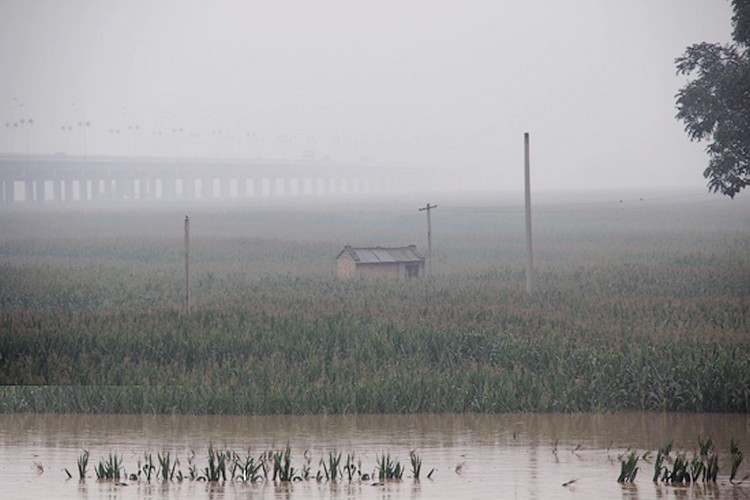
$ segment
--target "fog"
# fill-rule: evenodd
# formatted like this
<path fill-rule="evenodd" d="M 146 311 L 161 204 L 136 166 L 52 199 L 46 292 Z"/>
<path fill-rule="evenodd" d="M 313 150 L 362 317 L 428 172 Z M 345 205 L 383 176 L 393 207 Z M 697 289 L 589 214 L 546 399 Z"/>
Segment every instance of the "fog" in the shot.
<path fill-rule="evenodd" d="M 706 184 L 701 174 L 708 160 L 701 144 L 690 143 L 675 115 L 674 96 L 686 79 L 675 74 L 674 61 L 688 45 L 702 41 L 729 42 L 731 29 L 731 5 L 721 0 L 638 0 L 623 2 L 594 0 L 349 2 L 324 0 L 312 2 L 178 1 L 5 1 L 0 2 L 0 91 L 1 153 L 141 157 L 301 160 L 365 169 L 410 167 L 437 171 L 501 191 L 523 187 L 523 132 L 531 133 L 532 179 L 537 189 L 700 188 Z"/>

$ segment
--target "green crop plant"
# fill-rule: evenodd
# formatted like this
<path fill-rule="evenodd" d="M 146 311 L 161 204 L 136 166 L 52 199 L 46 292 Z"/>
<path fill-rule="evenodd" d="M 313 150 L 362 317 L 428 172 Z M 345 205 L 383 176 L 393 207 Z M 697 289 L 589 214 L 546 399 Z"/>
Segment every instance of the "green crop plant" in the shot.
<path fill-rule="evenodd" d="M 703 478 L 704 482 L 711 482 L 716 483 L 719 468 L 718 463 L 718 455 L 713 454 L 708 457 L 708 459 L 705 465 Z"/>
<path fill-rule="evenodd" d="M 291 459 L 291 450 L 288 444 L 284 450 L 274 451 L 271 454 L 271 458 L 273 462 L 273 468 L 272 481 L 287 482 L 300 479 L 300 477 L 294 473 L 298 471 L 292 466 Z"/>
<path fill-rule="evenodd" d="M 668 468 L 663 465 L 665 460 L 669 458 L 673 445 L 671 440 L 668 444 L 658 450 L 656 457 L 654 461 L 654 469 L 653 482 L 657 483 L 660 479 L 665 481 L 669 473 Z"/>
<path fill-rule="evenodd" d="M 142 224 L 143 215 L 112 211 L 119 224 L 116 232 L 104 231 L 101 217 L 79 213 L 50 218 L 43 212 L 16 212 L 0 215 L 0 327 L 3 342 L 0 369 L 0 412 L 245 414 L 511 412 L 597 412 L 626 410 L 749 413 L 750 321 L 745 298 L 750 294 L 750 261 L 746 217 L 729 218 L 721 225 L 698 209 L 687 214 L 654 214 L 653 220 L 669 220 L 669 231 L 660 231 L 653 221 L 638 221 L 620 212 L 604 224 L 600 213 L 578 214 L 575 222 L 566 214 L 545 214 L 539 247 L 554 245 L 555 253 L 538 271 L 539 288 L 531 299 L 519 284 L 518 247 L 498 231 L 512 232 L 512 224 L 487 224 L 496 214 L 469 212 L 446 215 L 440 270 L 429 282 L 336 279 L 332 259 L 357 227 L 369 242 L 407 237 L 400 207 L 367 207 L 362 215 L 380 221 L 377 231 L 351 214 L 319 208 L 306 212 L 262 211 L 251 218 L 241 211 L 195 213 L 205 232 L 195 234 L 194 302 L 190 315 L 181 315 L 182 279 L 175 261 L 180 252 L 181 238 L 169 238 L 171 210 L 152 212 L 148 228 Z M 282 227 L 300 230 L 279 238 Z M 696 229 L 699 220 L 712 230 Z"/>
<path fill-rule="evenodd" d="M 703 477 L 705 483 L 706 468 L 705 464 L 700 456 L 694 456 L 691 460 L 688 466 L 689 476 L 689 481 L 695 483 Z"/>
<path fill-rule="evenodd" d="M 188 466 L 189 480 L 196 480 L 199 478 L 199 474 L 197 466 L 194 461 L 196 456 L 194 450 L 191 450 L 187 458 Z"/>
<path fill-rule="evenodd" d="M 248 453 L 245 457 L 241 457 L 236 453 L 232 453 L 232 472 L 231 477 L 240 481 L 254 483 L 262 479 L 262 476 L 258 473 L 261 469 L 262 464 L 260 459 L 256 460 L 257 459 Z"/>
<path fill-rule="evenodd" d="M 730 454 L 732 461 L 730 477 L 730 482 L 734 482 L 737 472 L 743 460 L 743 454 L 739 447 L 738 443 L 733 436 L 730 443 Z"/>
<path fill-rule="evenodd" d="M 704 438 L 698 437 L 699 446 L 699 453 L 701 457 L 707 457 L 715 448 L 712 438 L 709 435 L 709 437 Z"/>
<path fill-rule="evenodd" d="M 391 459 L 390 454 L 384 454 L 377 459 L 378 477 L 380 481 L 394 479 L 399 480 L 402 478 L 404 470 L 400 463 L 397 459 Z"/>
<path fill-rule="evenodd" d="M 638 468 L 637 464 L 639 459 L 638 455 L 634 450 L 625 458 L 621 460 L 621 471 L 619 476 L 617 480 L 620 483 L 630 483 L 634 482 L 637 474 Z"/>
<path fill-rule="evenodd" d="M 102 458 L 95 470 L 97 479 L 104 480 L 114 479 L 115 480 L 119 480 L 121 476 L 122 464 L 122 458 L 117 456 L 117 454 L 110 453 L 108 459 L 106 460 Z"/>
<path fill-rule="evenodd" d="M 147 481 L 151 481 L 152 475 L 156 474 L 157 470 L 153 460 L 153 455 L 149 453 L 144 453 L 143 459 L 145 460 L 141 463 L 139 459 L 138 466 L 138 476 L 142 473 Z"/>
<path fill-rule="evenodd" d="M 672 484 L 678 484 L 689 483 L 691 478 L 689 470 L 689 462 L 684 454 L 677 454 L 673 463 L 672 470 L 669 474 L 667 481 Z"/>
<path fill-rule="evenodd" d="M 77 467 L 79 475 L 79 479 L 83 480 L 86 477 L 89 459 L 89 451 L 83 449 L 83 453 L 79 457 L 77 461 Z"/>
<path fill-rule="evenodd" d="M 327 463 L 322 457 L 320 463 L 322 465 L 325 478 L 328 480 L 336 481 L 340 471 L 341 453 L 329 452 L 327 459 Z"/>
<path fill-rule="evenodd" d="M 231 460 L 232 456 L 231 452 L 216 451 L 211 444 L 208 449 L 208 465 L 203 469 L 203 473 L 197 478 L 200 480 L 204 480 L 210 482 L 226 481 L 226 471 L 227 461 Z"/>
<path fill-rule="evenodd" d="M 422 460 L 420 456 L 416 452 L 416 450 L 411 450 L 409 455 L 410 457 L 411 469 L 414 479 L 419 479 L 421 471 L 422 464 Z"/>
<path fill-rule="evenodd" d="M 160 453 L 157 454 L 159 465 L 159 469 L 161 476 L 162 480 L 166 481 L 170 481 L 174 479 L 175 475 L 175 470 L 179 464 L 179 460 L 175 459 L 173 462 L 171 459 L 170 452 L 165 452 L 164 456 Z"/>
<path fill-rule="evenodd" d="M 342 469 L 345 474 L 350 482 L 357 476 L 361 476 L 361 462 L 354 463 L 355 457 L 354 453 L 347 453 L 346 460 Z"/>
<path fill-rule="evenodd" d="M 719 468 L 718 458 L 711 438 L 703 439 L 699 438 L 699 451 L 690 458 L 684 453 L 677 453 L 672 461 L 670 456 L 673 446 L 672 441 L 658 451 L 654 463 L 654 470 L 653 481 L 656 483 L 660 481 L 664 483 L 677 485 L 701 482 L 706 483 L 716 483 Z"/>

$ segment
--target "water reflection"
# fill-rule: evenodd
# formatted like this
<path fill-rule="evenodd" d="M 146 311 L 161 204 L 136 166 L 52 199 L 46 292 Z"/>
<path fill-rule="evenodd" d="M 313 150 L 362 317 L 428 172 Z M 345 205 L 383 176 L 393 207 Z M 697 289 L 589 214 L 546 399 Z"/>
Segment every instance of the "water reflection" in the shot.
<path fill-rule="evenodd" d="M 107 415 L 0 415 L 0 480 L 8 494 L 4 498 L 36 498 L 43 497 L 86 499 L 113 498 L 199 498 L 222 499 L 238 496 L 286 499 L 315 498 L 466 498 L 508 497 L 537 499 L 572 498 L 670 499 L 681 498 L 748 498 L 748 485 L 729 485 L 729 440 L 735 436 L 743 447 L 750 445 L 750 421 L 746 415 L 635 413 L 616 414 L 540 415 L 381 415 L 252 417 Z M 301 481 L 290 483 L 228 483 L 140 481 L 114 482 L 76 479 L 76 461 L 83 448 L 90 451 L 89 477 L 99 460 L 113 451 L 122 456 L 127 472 L 135 471 L 144 453 L 169 452 L 180 459 L 180 469 L 188 476 L 187 458 L 193 449 L 199 468 L 205 467 L 208 445 L 257 456 L 264 451 L 291 446 L 293 465 L 300 469 L 308 455 L 313 478 L 320 468 L 319 460 L 332 451 L 353 452 L 367 474 L 375 473 L 378 456 L 389 453 L 408 469 L 401 482 L 360 481 Z M 653 465 L 642 459 L 635 485 L 621 485 L 616 482 L 620 466 L 618 457 L 630 448 L 643 452 L 653 450 L 673 439 L 675 448 L 693 453 L 699 436 L 710 436 L 718 443 L 720 469 L 718 485 L 666 486 L 652 484 Z M 409 450 L 417 450 L 423 461 L 421 481 L 410 477 Z M 43 464 L 45 472 L 39 475 L 34 462 Z M 739 474 L 741 478 L 750 468 L 744 463 Z M 67 480 L 66 467 L 75 478 Z M 425 477 L 434 468 L 431 480 Z"/>

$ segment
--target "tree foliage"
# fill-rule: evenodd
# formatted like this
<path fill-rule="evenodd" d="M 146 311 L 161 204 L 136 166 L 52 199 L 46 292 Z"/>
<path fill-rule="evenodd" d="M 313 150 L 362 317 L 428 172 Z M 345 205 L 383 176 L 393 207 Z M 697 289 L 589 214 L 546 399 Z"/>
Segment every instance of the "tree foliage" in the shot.
<path fill-rule="evenodd" d="M 720 191 L 731 198 L 750 183 L 750 0 L 733 0 L 734 14 L 732 19 L 734 44 L 724 45 L 704 42 L 687 47 L 685 54 L 675 60 L 678 74 L 690 75 L 696 73 L 696 77 L 685 85 L 676 95 L 677 118 L 685 123 L 685 130 L 692 141 L 710 140 L 706 150 L 710 157 L 709 164 L 704 173 L 711 191 Z"/>

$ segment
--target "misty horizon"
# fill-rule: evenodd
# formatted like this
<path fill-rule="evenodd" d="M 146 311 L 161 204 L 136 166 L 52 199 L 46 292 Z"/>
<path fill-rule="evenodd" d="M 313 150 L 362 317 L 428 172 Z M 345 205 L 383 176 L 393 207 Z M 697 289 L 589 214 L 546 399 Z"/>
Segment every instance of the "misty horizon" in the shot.
<path fill-rule="evenodd" d="M 342 2 L 266 4 L 187 2 L 134 2 L 107 4 L 81 0 L 65 2 L 3 2 L 0 6 L 0 56 L 6 76 L 0 84 L 0 155 L 32 155 L 248 159 L 346 164 L 363 168 L 435 169 L 475 183 L 486 180 L 496 189 L 518 189 L 522 184 L 523 132 L 530 132 L 533 187 L 540 189 L 697 188 L 706 186 L 702 174 L 708 160 L 702 144 L 691 143 L 675 118 L 674 95 L 686 79 L 675 74 L 674 61 L 689 44 L 705 41 L 725 43 L 731 38 L 730 2 L 685 1 L 604 3 L 582 0 L 560 3 L 544 1 L 458 4 L 450 2 L 381 3 L 361 6 Z"/>

